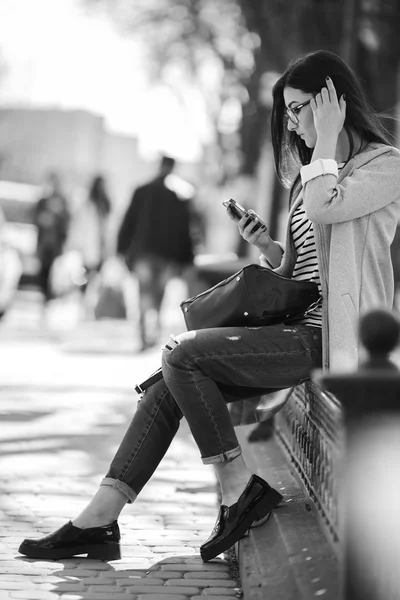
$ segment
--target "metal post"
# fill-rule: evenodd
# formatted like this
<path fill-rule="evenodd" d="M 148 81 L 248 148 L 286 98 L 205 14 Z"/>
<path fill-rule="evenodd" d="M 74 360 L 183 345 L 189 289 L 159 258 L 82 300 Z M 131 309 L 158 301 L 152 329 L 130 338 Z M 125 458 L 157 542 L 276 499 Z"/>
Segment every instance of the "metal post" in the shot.
<path fill-rule="evenodd" d="M 400 322 L 394 314 L 381 310 L 374 310 L 364 317 L 360 324 L 360 339 L 367 351 L 368 356 L 357 372 L 332 374 L 316 373 L 314 378 L 317 383 L 335 395 L 343 403 L 344 414 L 345 442 L 342 454 L 340 508 L 340 537 L 343 544 L 343 588 L 345 600 L 399 600 L 400 596 L 400 372 L 388 356 L 398 344 L 400 335 Z"/>

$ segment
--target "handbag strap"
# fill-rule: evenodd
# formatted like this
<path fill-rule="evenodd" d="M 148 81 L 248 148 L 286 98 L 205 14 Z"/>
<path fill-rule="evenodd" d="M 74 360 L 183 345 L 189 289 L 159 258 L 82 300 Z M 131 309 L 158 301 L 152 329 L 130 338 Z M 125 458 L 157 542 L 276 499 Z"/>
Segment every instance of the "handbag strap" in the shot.
<path fill-rule="evenodd" d="M 322 301 L 323 299 L 321 295 L 316 301 L 309 306 L 303 314 L 306 316 L 311 313 L 315 311 L 318 307 L 322 305 Z"/>
<path fill-rule="evenodd" d="M 288 324 L 294 321 L 298 322 L 297 321 L 305 317 L 309 314 L 315 311 L 318 307 L 322 305 L 322 301 L 323 299 L 321 295 L 316 301 L 309 305 L 309 307 L 303 312 L 295 314 L 289 315 L 288 316 L 284 321 L 284 323 L 288 323 Z"/>

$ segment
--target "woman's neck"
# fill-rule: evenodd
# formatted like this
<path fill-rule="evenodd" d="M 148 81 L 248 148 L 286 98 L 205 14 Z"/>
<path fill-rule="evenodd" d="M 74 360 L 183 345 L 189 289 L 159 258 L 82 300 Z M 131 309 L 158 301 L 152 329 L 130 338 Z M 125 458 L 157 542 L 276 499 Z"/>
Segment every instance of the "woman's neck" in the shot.
<path fill-rule="evenodd" d="M 346 162 L 350 158 L 359 152 L 363 144 L 360 136 L 355 132 L 351 131 L 353 139 L 353 147 L 352 154 L 350 157 L 350 143 L 348 135 L 344 127 L 339 134 L 338 139 L 335 158 L 338 163 Z"/>

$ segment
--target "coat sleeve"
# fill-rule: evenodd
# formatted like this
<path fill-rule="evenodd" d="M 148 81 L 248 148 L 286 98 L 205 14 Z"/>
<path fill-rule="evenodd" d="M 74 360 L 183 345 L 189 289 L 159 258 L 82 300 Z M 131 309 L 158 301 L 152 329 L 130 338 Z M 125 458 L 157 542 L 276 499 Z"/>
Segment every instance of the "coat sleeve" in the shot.
<path fill-rule="evenodd" d="M 381 209 L 392 202 L 400 199 L 400 154 L 393 149 L 386 153 L 355 169 L 338 184 L 335 176 L 329 174 L 316 177 L 305 184 L 303 191 L 304 206 L 308 218 L 315 223 L 322 224 L 330 224 L 344 222 L 359 218 Z"/>

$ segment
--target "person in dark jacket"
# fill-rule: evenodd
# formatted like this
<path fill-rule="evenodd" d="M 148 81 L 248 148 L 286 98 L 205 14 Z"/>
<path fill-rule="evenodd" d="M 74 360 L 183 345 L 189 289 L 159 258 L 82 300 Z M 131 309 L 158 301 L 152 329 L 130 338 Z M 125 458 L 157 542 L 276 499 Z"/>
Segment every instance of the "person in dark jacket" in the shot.
<path fill-rule="evenodd" d="M 137 188 L 120 227 L 117 244 L 117 253 L 123 256 L 130 270 L 135 273 L 139 286 L 140 328 L 141 341 L 143 350 L 155 344 L 160 331 L 160 311 L 166 285 L 170 278 L 181 273 L 184 268 L 192 264 L 194 255 L 190 227 L 190 201 L 194 191 L 191 185 L 172 174 L 175 166 L 175 159 L 163 155 L 156 177 L 148 183 Z"/>
<path fill-rule="evenodd" d="M 50 172 L 45 183 L 43 196 L 38 202 L 34 211 L 34 222 L 37 227 L 37 244 L 36 253 L 40 263 L 39 279 L 39 285 L 42 292 L 45 305 L 52 299 L 53 295 L 50 283 L 50 272 L 55 259 L 63 253 L 68 231 L 70 220 L 70 215 L 67 201 L 62 191 L 59 177 L 56 173 Z"/>

